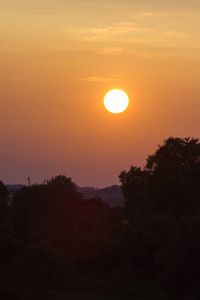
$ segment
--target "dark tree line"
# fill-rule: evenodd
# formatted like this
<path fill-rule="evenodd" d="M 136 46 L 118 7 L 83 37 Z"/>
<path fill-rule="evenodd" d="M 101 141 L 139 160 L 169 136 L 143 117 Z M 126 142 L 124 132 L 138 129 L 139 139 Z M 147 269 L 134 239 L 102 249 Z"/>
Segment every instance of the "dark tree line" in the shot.
<path fill-rule="evenodd" d="M 20 285 L 23 284 L 34 287 L 69 288 L 75 281 L 75 287 L 78 280 L 79 274 L 86 274 L 90 277 L 96 276 L 96 273 L 101 273 L 112 269 L 112 265 L 116 264 L 115 258 L 112 254 L 116 245 L 116 241 L 120 233 L 122 211 L 120 208 L 112 209 L 99 198 L 93 198 L 86 201 L 82 194 L 78 192 L 76 184 L 72 182 L 71 178 L 60 175 L 40 184 L 25 186 L 15 193 L 12 200 L 12 204 L 8 206 L 8 191 L 1 181 L 0 200 L 2 218 L 0 226 L 0 265 L 1 269 L 0 273 L 1 279 L 11 280 L 14 284 Z"/>
<path fill-rule="evenodd" d="M 200 144 L 198 139 L 184 138 L 185 139 L 171 137 L 164 141 L 163 145 L 159 147 L 153 155 L 148 156 L 144 169 L 132 166 L 128 172 L 122 171 L 119 177 L 122 184 L 122 189 L 125 199 L 125 204 L 124 209 L 127 222 L 126 229 L 124 235 L 124 243 L 126 244 L 128 264 L 137 271 L 138 276 L 147 276 L 152 277 L 161 282 L 163 286 L 173 293 L 181 294 L 185 295 L 190 294 L 199 294 L 200 290 L 198 280 L 200 277 L 200 164 Z"/>
<path fill-rule="evenodd" d="M 77 186 L 71 179 L 61 175 L 55 177 L 41 184 L 36 184 L 22 187 L 19 191 L 15 192 L 10 203 L 8 188 L 0 181 L 0 280 L 11 284 L 43 288 L 81 288 L 81 278 L 88 278 L 92 280 L 98 276 L 103 277 L 109 274 L 119 274 L 125 281 L 144 280 L 159 283 L 171 296 L 192 295 L 200 296 L 200 291 L 198 281 L 200 277 L 200 144 L 198 139 L 171 137 L 164 141 L 163 145 L 159 146 L 153 155 L 148 156 L 145 167 L 141 168 L 132 165 L 129 171 L 122 171 L 120 175 L 121 188 L 125 199 L 124 207 L 111 208 L 99 198 L 85 200 L 82 194 L 77 191 Z M 86 280 L 82 285 L 86 288 Z M 120 287 L 113 283 L 116 289 Z M 126 293 L 124 285 L 122 292 Z M 100 289 L 104 289 L 104 283 Z"/>

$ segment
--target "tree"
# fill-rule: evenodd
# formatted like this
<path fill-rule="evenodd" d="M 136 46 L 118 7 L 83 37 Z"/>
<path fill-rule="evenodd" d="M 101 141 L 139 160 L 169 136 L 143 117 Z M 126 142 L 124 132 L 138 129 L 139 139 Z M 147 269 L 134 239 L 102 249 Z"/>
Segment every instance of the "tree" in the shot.
<path fill-rule="evenodd" d="M 7 217 L 8 207 L 8 203 L 9 197 L 8 199 L 9 193 L 9 192 L 7 188 L 3 183 L 4 182 L 0 181 L 0 225 L 5 224 L 3 223 L 7 222 L 7 219 L 8 215 Z"/>
<path fill-rule="evenodd" d="M 21 239 L 25 242 L 35 241 L 41 238 L 57 239 L 58 235 L 62 235 L 61 232 L 67 228 L 75 226 L 77 221 L 76 214 L 77 207 L 81 205 L 83 201 L 81 194 L 77 192 L 75 183 L 72 182 L 71 178 L 68 178 L 63 175 L 59 175 L 44 183 L 24 187 L 16 193 L 13 199 L 12 210 L 13 208 L 13 226 L 15 231 L 16 237 Z"/>
<path fill-rule="evenodd" d="M 2 181 L 0 181 L 0 273 L 1 281 L 3 277 L 4 279 L 5 274 L 4 272 L 8 269 L 11 261 L 14 255 L 17 253 L 20 248 L 20 241 L 19 241 L 13 237 L 13 229 L 11 225 L 9 197 L 9 191 Z"/>
<path fill-rule="evenodd" d="M 146 164 L 144 168 L 140 168 L 132 166 L 128 172 L 122 171 L 119 177 L 122 185 L 121 186 L 125 199 L 124 212 L 127 223 L 126 228 L 123 235 L 127 253 L 127 259 L 129 263 L 139 274 L 146 275 L 148 274 L 158 276 L 158 274 L 163 273 L 166 265 L 167 255 L 164 255 L 164 261 L 160 259 L 165 251 L 172 251 L 170 246 L 172 239 L 177 239 L 173 233 L 179 221 L 185 216 L 192 221 L 193 216 L 200 210 L 200 144 L 198 139 L 190 138 L 178 138 L 170 137 L 157 149 L 153 155 L 148 156 Z"/>
<path fill-rule="evenodd" d="M 179 219 L 174 226 L 170 241 L 163 251 L 161 258 L 163 266 L 161 276 L 164 286 L 172 293 L 183 295 L 198 295 L 197 300 L 199 297 L 199 287 L 200 267 L 200 212 L 196 212 L 193 216 L 184 216 Z"/>
<path fill-rule="evenodd" d="M 132 166 L 128 172 L 122 171 L 119 177 L 122 184 L 122 191 L 126 200 L 125 208 L 132 207 L 134 202 L 147 202 L 153 204 L 154 212 L 160 214 L 171 214 L 179 218 L 184 213 L 191 213 L 199 209 L 200 205 L 199 201 L 200 197 L 200 144 L 198 139 L 190 138 L 177 138 L 171 137 L 165 140 L 163 145 L 159 147 L 153 155 L 148 156 L 146 165 L 143 169 Z"/>
<path fill-rule="evenodd" d="M 200 144 L 198 139 L 190 138 L 175 138 L 171 137 L 164 141 L 164 144 L 158 148 L 154 154 L 148 157 L 146 166 L 146 170 L 151 174 L 149 182 L 152 190 L 152 197 L 154 197 L 155 208 L 158 213 L 168 213 L 180 217 L 185 213 L 194 213 L 200 206 L 199 200 L 200 192 Z"/>

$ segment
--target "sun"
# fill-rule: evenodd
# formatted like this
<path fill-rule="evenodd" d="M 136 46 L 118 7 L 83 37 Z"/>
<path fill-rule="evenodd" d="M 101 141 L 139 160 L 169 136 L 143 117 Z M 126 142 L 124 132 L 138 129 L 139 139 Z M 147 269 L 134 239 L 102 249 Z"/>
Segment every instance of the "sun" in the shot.
<path fill-rule="evenodd" d="M 117 89 L 113 89 L 106 94 L 104 98 L 104 105 L 107 110 L 112 113 L 119 114 L 117 113 L 122 113 L 127 108 L 129 103 L 129 99 L 127 95 L 124 91 Z"/>

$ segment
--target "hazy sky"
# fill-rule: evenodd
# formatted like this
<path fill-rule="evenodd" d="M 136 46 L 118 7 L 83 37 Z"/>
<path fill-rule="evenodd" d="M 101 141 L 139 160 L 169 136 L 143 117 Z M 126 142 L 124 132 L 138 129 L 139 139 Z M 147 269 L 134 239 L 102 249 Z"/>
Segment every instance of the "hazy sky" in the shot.
<path fill-rule="evenodd" d="M 124 169 L 128 170 L 131 165 L 144 166 L 147 155 L 153 153 L 164 140 L 170 136 L 185 137 L 189 136 L 199 138 L 200 116 L 200 0 L 192 0 L 58 0 L 0 0 L 0 74 L 0 178 L 5 183 L 27 183 L 28 175 L 33 183 L 39 183 L 58 174 L 64 174 L 81 186 L 92 186 L 103 187 L 118 183 L 118 175 Z M 115 88 L 123 89 L 128 95 L 130 100 L 129 108 L 122 114 L 110 114 L 103 106 L 104 95 L 110 90 Z"/>

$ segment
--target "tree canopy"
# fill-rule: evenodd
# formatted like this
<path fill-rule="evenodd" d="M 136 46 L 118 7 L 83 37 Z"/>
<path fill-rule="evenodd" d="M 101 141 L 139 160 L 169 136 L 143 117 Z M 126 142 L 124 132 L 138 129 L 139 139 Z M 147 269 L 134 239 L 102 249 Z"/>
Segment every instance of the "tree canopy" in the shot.
<path fill-rule="evenodd" d="M 190 138 L 178 138 L 170 137 L 164 141 L 163 145 L 159 145 L 154 154 L 148 156 L 146 164 L 143 168 L 131 166 L 129 171 L 122 171 L 119 176 L 121 183 L 121 187 L 125 198 L 124 213 L 126 221 L 126 229 L 124 232 L 124 243 L 126 247 L 129 265 L 142 276 L 155 276 L 161 278 L 162 284 L 169 290 L 176 293 L 185 294 L 190 293 L 192 289 L 196 293 L 198 293 L 196 278 L 200 276 L 200 268 L 196 266 L 200 264 L 199 245 L 200 201 L 200 143 L 198 139 Z"/>
<path fill-rule="evenodd" d="M 9 195 L 6 187 L 0 180 L 0 280 L 6 278 L 7 282 L 13 282 L 18 286 L 44 288 L 48 290 L 52 287 L 57 288 L 85 287 L 90 285 L 93 289 L 96 283 L 97 290 L 107 288 L 124 293 L 129 292 L 130 287 L 136 285 L 139 279 L 144 287 L 147 281 L 151 286 L 153 281 L 162 286 L 170 295 L 169 299 L 182 299 L 187 296 L 191 299 L 199 299 L 200 294 L 199 290 L 200 264 L 200 143 L 198 139 L 190 138 L 178 138 L 170 137 L 163 142 L 153 154 L 148 156 L 145 167 L 131 166 L 128 171 L 122 171 L 120 175 L 121 187 L 125 199 L 124 207 L 111 208 L 97 196 L 87 199 L 78 191 L 76 185 L 71 178 L 63 175 L 56 176 L 39 184 L 25 186 L 12 194 L 12 201 L 8 201 Z M 114 282 L 107 282 L 110 275 Z M 150 299 L 157 299 L 156 295 Z M 95 280 L 99 277 L 100 281 Z"/>
<path fill-rule="evenodd" d="M 139 201 L 152 203 L 155 212 L 159 213 L 168 214 L 168 213 L 178 217 L 185 213 L 192 212 L 199 208 L 200 188 L 200 144 L 198 139 L 190 138 L 177 138 L 171 137 L 164 141 L 163 145 L 160 145 L 153 155 L 149 155 L 144 168 L 140 168 L 132 166 L 128 172 L 122 171 L 119 177 L 122 184 L 122 189 L 126 202 L 126 206 L 129 207 L 133 203 Z"/>

